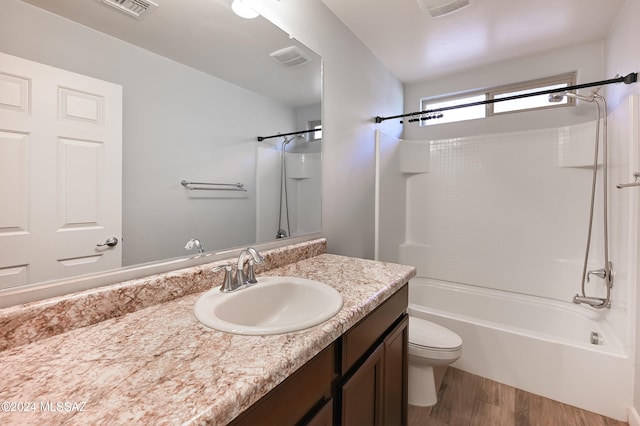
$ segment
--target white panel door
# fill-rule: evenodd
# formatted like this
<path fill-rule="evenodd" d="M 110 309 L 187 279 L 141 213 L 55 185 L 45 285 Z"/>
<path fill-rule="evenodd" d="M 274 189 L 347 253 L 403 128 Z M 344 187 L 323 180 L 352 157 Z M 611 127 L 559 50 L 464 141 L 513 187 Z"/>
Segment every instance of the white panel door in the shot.
<path fill-rule="evenodd" d="M 121 242 L 114 246 L 96 246 L 111 237 L 121 240 L 122 134 L 122 86 L 1 53 L 0 55 L 0 289 L 121 267 Z"/>

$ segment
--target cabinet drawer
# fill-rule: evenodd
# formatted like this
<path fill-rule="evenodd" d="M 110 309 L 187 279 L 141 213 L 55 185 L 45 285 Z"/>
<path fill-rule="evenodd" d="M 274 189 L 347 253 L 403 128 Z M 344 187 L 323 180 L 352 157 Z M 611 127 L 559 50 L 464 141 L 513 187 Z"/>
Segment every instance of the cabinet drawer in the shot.
<path fill-rule="evenodd" d="M 230 424 L 235 425 L 295 425 L 323 400 L 329 400 L 331 396 L 331 385 L 337 374 L 335 370 L 335 346 L 332 344 L 325 349 L 237 418 Z"/>
<path fill-rule="evenodd" d="M 408 285 L 406 284 L 387 300 L 347 332 L 343 335 L 342 352 L 341 373 L 344 374 L 378 341 L 388 328 L 400 317 L 405 313 L 408 305 Z"/>

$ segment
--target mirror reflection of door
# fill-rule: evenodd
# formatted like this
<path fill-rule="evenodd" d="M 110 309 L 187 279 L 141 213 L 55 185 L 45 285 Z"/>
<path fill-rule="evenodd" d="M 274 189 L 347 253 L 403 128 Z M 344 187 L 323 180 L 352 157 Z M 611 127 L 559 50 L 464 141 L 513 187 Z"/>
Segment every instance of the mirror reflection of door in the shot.
<path fill-rule="evenodd" d="M 109 245 L 104 244 L 111 237 L 121 238 L 122 136 L 122 87 L 117 85 L 5 54 L 0 55 L 0 164 L 0 288 L 4 288 L 112 269 L 121 266 L 121 244 Z"/>
<path fill-rule="evenodd" d="M 116 83 L 123 89 L 122 164 L 122 234 L 106 232 L 91 242 L 93 246 L 115 236 L 120 242 L 112 250 L 121 250 L 121 266 L 111 269 L 115 274 L 128 267 L 127 277 L 148 275 L 149 268 L 175 258 L 198 255 L 183 248 L 189 239 L 198 238 L 209 252 L 274 240 L 277 223 L 277 200 L 273 210 L 258 208 L 255 200 L 264 198 L 257 188 L 264 182 L 256 182 L 256 147 L 268 146 L 255 137 L 306 129 L 308 121 L 321 121 L 321 58 L 263 17 L 247 20 L 234 15 L 226 1 L 182 0 L 178 2 L 166 2 L 139 20 L 98 1 L 70 2 L 66 0 L 1 0 L 0 8 L 0 38 L 0 51 L 51 66 Z M 305 220 L 318 217 L 312 228 L 294 218 L 295 188 L 316 199 L 304 208 L 320 204 L 320 192 L 304 188 L 314 179 L 296 180 L 290 178 L 291 232 L 294 236 L 320 229 L 320 208 L 308 215 L 300 211 Z M 313 60 L 299 67 L 287 67 L 273 60 L 270 53 L 295 44 Z M 242 182 L 247 192 L 213 191 L 191 191 L 180 184 L 181 180 L 226 183 Z M 78 259 L 75 254 L 65 255 L 66 271 L 87 267 L 98 258 L 92 253 Z M 54 293 L 63 288 L 82 288 L 96 277 L 86 277 L 49 284 L 46 288 Z M 29 300 L 31 290 L 40 292 L 39 282 L 31 278 L 31 289 L 0 288 L 0 298 L 14 294 Z M 300 147 L 289 146 L 288 153 L 320 155 L 321 141 L 315 140 Z M 19 275 L 30 260 L 21 258 L 11 262 L 19 269 L 3 270 L 0 274 Z M 263 241 L 256 238 L 256 222 L 270 229 Z M 100 271 L 100 284 L 121 278 Z M 23 37 L 14 36 L 31 27 L 46 28 Z M 280 168 L 273 172 L 274 185 L 279 182 Z M 82 104 L 81 97 L 74 97 L 72 107 Z M 84 93 L 101 94 L 91 89 L 77 88 Z M 109 248 L 103 246 L 101 253 L 112 253 Z M 262 214 L 274 217 L 267 223 Z M 269 139 L 279 146 L 279 139 Z"/>

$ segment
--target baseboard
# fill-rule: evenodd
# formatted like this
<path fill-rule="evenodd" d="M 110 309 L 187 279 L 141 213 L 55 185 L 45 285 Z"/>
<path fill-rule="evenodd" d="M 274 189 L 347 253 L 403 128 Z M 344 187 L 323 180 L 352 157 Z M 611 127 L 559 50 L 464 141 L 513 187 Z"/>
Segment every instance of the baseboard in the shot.
<path fill-rule="evenodd" d="M 640 416 L 638 412 L 635 407 L 631 406 L 628 410 L 628 420 L 629 426 L 640 426 Z"/>

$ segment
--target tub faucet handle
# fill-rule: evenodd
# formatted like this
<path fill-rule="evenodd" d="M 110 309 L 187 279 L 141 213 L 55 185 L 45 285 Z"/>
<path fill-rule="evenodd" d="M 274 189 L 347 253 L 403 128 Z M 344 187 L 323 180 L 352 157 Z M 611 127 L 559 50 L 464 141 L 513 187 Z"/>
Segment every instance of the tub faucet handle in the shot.
<path fill-rule="evenodd" d="M 587 282 L 590 282 L 590 277 L 591 275 L 595 275 L 600 278 L 604 280 L 607 276 L 607 270 L 604 268 L 600 268 L 600 269 L 588 271 L 586 279 Z"/>

